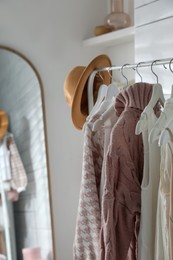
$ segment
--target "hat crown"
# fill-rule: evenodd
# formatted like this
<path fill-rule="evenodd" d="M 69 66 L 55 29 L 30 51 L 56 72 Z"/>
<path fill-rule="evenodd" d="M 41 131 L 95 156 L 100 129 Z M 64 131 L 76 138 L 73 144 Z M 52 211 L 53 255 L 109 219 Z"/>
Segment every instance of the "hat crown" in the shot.
<path fill-rule="evenodd" d="M 78 129 L 82 129 L 84 122 L 85 122 L 89 112 L 88 109 L 88 91 L 87 93 L 88 85 L 88 80 L 91 74 L 94 70 L 98 70 L 100 68 L 107 67 L 111 66 L 111 61 L 110 59 L 107 55 L 103 54 L 96 57 L 86 66 L 78 66 L 73 69 L 68 73 L 66 78 L 64 82 L 64 92 L 66 101 L 71 107 L 71 113 L 72 119 L 74 126 Z M 102 71 L 104 72 L 101 72 L 102 77 L 96 77 L 95 75 L 94 81 L 92 84 L 93 92 L 93 96 L 94 102 L 96 102 L 96 100 L 98 93 L 99 88 L 102 83 L 106 85 L 110 85 L 111 78 L 108 72 L 106 71 Z"/>
<path fill-rule="evenodd" d="M 67 104 L 71 106 L 73 101 L 76 89 L 79 81 L 86 67 L 82 66 L 77 66 L 70 71 L 65 79 L 64 84 L 64 92 Z"/>

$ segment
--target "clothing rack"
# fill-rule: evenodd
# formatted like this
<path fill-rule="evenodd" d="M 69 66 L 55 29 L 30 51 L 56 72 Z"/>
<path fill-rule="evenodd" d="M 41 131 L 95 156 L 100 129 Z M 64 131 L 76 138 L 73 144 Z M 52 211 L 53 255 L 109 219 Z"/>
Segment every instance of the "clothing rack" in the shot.
<path fill-rule="evenodd" d="M 95 77 L 97 73 L 102 79 L 104 81 L 102 76 L 101 73 L 101 72 L 106 71 L 109 73 L 110 71 L 115 70 L 120 70 L 123 77 L 126 79 L 126 80 L 128 84 L 128 80 L 126 77 L 123 73 L 123 70 L 126 69 L 134 69 L 138 75 L 142 78 L 138 71 L 138 68 L 141 67 L 150 67 L 152 72 L 156 77 L 157 79 L 157 84 L 158 82 L 158 78 L 157 74 L 153 71 L 153 66 L 164 65 L 162 66 L 166 69 L 165 65 L 168 65 L 169 63 L 169 68 L 172 73 L 173 73 L 173 71 L 171 67 L 172 61 L 173 63 L 173 59 L 171 56 L 170 58 L 158 59 L 156 60 L 144 61 L 133 64 L 125 64 L 121 66 L 118 66 L 114 65 L 107 67 L 103 67 L 99 69 L 95 69 L 91 74 L 89 78 L 87 88 L 87 92 L 89 104 L 89 110 L 90 112 L 93 106 L 94 106 L 93 95 L 93 89 L 94 77 Z M 110 77 L 112 77 L 111 74 Z"/>
<path fill-rule="evenodd" d="M 152 69 L 152 67 L 155 66 L 160 65 L 164 65 L 162 66 L 169 64 L 170 67 L 173 60 L 172 56 L 171 58 L 157 59 L 158 60 L 143 61 L 138 63 L 132 64 L 125 64 L 121 66 L 111 65 L 113 66 L 108 67 L 104 67 L 97 70 L 95 70 L 99 73 L 104 71 L 108 71 L 109 72 L 111 70 L 121 70 L 121 71 L 125 69 L 133 69 L 137 70 L 140 67 L 151 67 L 151 71 Z"/>

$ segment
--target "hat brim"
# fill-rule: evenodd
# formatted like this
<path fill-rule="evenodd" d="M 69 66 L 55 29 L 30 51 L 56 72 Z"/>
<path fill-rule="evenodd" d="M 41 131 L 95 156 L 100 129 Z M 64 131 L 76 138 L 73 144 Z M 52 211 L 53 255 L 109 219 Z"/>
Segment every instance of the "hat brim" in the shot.
<path fill-rule="evenodd" d="M 6 134 L 8 127 L 9 122 L 8 117 L 6 112 L 0 109 L 0 138 L 1 138 Z"/>
<path fill-rule="evenodd" d="M 87 115 L 84 115 L 81 110 L 81 107 L 82 95 L 84 91 L 84 90 L 87 86 L 86 84 L 91 73 L 95 70 L 103 67 L 107 67 L 111 66 L 111 62 L 110 58 L 106 55 L 99 55 L 91 61 L 87 67 L 84 70 L 77 84 L 76 89 L 74 96 L 74 98 L 72 104 L 71 114 L 73 123 L 76 128 L 81 130 L 86 120 Z M 111 78 L 109 74 L 105 71 L 101 73 L 103 74 L 102 75 L 104 80 L 104 84 L 109 85 L 111 81 Z"/>

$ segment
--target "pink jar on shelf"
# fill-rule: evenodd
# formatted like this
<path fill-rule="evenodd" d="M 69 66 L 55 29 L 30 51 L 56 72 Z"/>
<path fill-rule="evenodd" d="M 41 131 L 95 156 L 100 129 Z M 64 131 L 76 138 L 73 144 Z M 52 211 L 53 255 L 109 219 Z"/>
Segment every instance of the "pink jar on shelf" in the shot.
<path fill-rule="evenodd" d="M 107 16 L 105 20 L 105 24 L 113 29 L 113 30 L 117 30 L 125 28 L 129 26 L 130 26 L 130 16 L 124 12 L 124 0 L 111 0 L 111 13 L 107 15 Z"/>
<path fill-rule="evenodd" d="M 35 248 L 23 248 L 22 251 L 23 256 L 23 260 L 42 260 L 41 255 L 41 251 L 39 247 Z"/>

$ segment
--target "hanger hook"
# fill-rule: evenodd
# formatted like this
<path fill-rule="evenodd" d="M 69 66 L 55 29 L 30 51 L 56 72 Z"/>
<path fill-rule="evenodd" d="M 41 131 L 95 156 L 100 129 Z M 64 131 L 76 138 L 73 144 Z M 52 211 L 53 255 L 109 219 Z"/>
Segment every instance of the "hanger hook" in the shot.
<path fill-rule="evenodd" d="M 169 68 L 172 73 L 173 73 L 173 71 L 171 67 L 171 63 L 172 65 L 173 58 L 172 58 L 169 63 Z"/>
<path fill-rule="evenodd" d="M 101 78 L 103 83 L 104 83 L 104 79 L 100 71 L 98 71 L 96 75 L 97 75 Z"/>
<path fill-rule="evenodd" d="M 167 69 L 166 65 L 164 63 L 163 65 L 164 69 Z"/>
<path fill-rule="evenodd" d="M 139 65 L 145 63 L 143 62 L 139 62 L 138 64 L 137 62 L 136 68 L 136 72 L 140 78 L 142 83 L 143 80 L 142 77 L 138 70 Z"/>
<path fill-rule="evenodd" d="M 109 67 L 107 71 L 109 76 L 110 76 L 110 77 L 112 81 L 112 77 L 113 78 L 111 73 L 110 72 L 111 69 Z"/>
<path fill-rule="evenodd" d="M 122 65 L 121 69 L 121 73 L 124 78 L 126 79 L 127 85 L 128 87 L 128 80 L 126 76 L 124 75 L 123 70 L 125 66 L 129 65 L 131 64 L 125 64 L 123 65 Z"/>
<path fill-rule="evenodd" d="M 158 62 L 159 61 L 161 60 L 154 60 L 151 65 L 151 69 L 152 73 L 156 76 L 157 82 L 158 85 L 158 75 L 153 71 L 153 67 L 154 63 Z"/>

